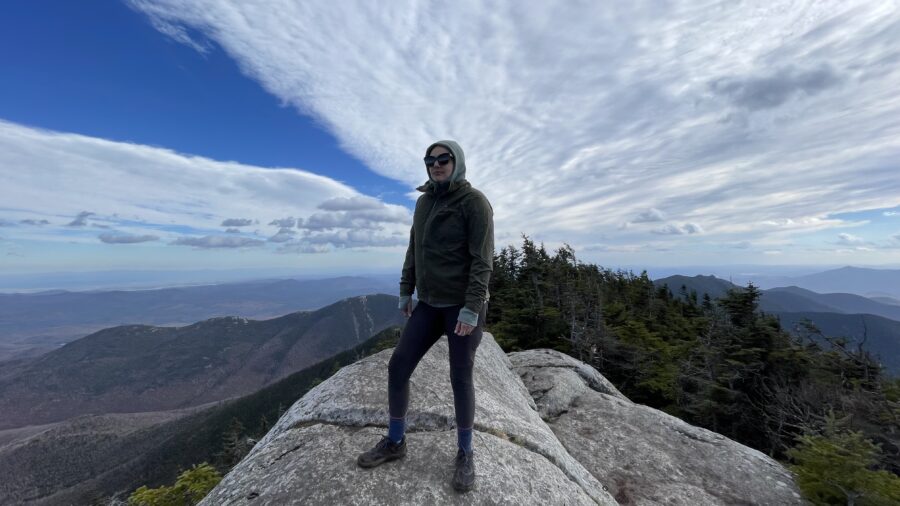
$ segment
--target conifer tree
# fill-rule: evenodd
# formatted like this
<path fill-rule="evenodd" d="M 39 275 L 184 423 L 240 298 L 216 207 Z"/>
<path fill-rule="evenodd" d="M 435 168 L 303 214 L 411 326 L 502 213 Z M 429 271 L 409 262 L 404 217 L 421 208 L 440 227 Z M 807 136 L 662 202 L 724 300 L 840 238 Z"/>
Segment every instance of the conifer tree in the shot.
<path fill-rule="evenodd" d="M 790 468 L 797 474 L 797 482 L 805 497 L 817 504 L 879 505 L 891 505 L 900 504 L 900 477 L 883 470 L 873 470 L 880 458 L 880 447 L 865 438 L 861 432 L 841 429 L 842 422 L 832 414 L 828 419 L 822 434 L 806 434 L 799 437 L 797 446 L 786 453 L 796 462 Z"/>

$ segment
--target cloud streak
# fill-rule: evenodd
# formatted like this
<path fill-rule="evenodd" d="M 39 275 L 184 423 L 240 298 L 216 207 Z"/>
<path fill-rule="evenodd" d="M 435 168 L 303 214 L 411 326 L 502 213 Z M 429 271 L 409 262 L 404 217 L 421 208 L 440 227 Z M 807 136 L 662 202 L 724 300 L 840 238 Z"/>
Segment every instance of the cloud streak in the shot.
<path fill-rule="evenodd" d="M 103 242 L 109 244 L 131 244 L 152 241 L 158 240 L 159 237 L 152 235 L 139 235 L 121 234 L 105 233 L 99 235 L 98 238 Z"/>
<path fill-rule="evenodd" d="M 319 119 L 340 141 L 344 149 L 368 163 L 372 170 L 414 186 L 426 179 L 420 160 L 423 148 L 438 138 L 455 138 L 466 149 L 470 180 L 488 195 L 494 205 L 498 244 L 526 232 L 544 240 L 591 246 L 602 233 L 623 247 L 662 239 L 677 249 L 684 237 L 699 235 L 724 243 L 747 240 L 757 252 L 789 231 L 768 223 L 790 220 L 793 235 L 852 225 L 830 214 L 900 205 L 900 178 L 896 177 L 900 148 L 900 99 L 896 94 L 900 73 L 892 52 L 900 43 L 897 6 L 889 2 L 811 1 L 789 4 L 623 3 L 586 2 L 559 7 L 545 2 L 461 2 L 450 5 L 398 2 L 377 6 L 368 2 L 328 4 L 286 1 L 136 0 L 131 4 L 157 25 L 193 30 L 221 46 L 251 78 L 281 100 Z M 348 223 L 348 216 L 323 214 L 304 224 L 310 230 Z M 337 200 L 321 203 L 320 211 L 349 212 L 356 202 Z M 442 29 L 424 32 L 439 18 Z"/>
<path fill-rule="evenodd" d="M 166 149 L 31 128 L 0 120 L 0 198 L 3 223 L 30 225 L 9 227 L 11 241 L 24 240 L 91 243 L 130 244 L 159 240 L 166 244 L 192 246 L 196 248 L 241 248 L 263 246 L 267 241 L 249 236 L 238 228 L 260 223 L 292 228 L 305 218 L 323 212 L 319 205 L 345 200 L 349 202 L 369 202 L 369 207 L 356 213 L 384 213 L 395 219 L 382 220 L 370 244 L 353 243 L 361 247 L 390 243 L 394 234 L 409 230 L 410 214 L 406 207 L 381 203 L 337 181 L 299 169 L 257 167 L 181 154 Z M 300 240 L 289 233 L 280 233 L 277 242 Z M 110 232 L 98 235 L 89 228 L 105 228 Z M 231 233 L 221 231 L 223 226 L 229 227 Z"/>
<path fill-rule="evenodd" d="M 238 248 L 262 246 L 265 242 L 261 240 L 243 237 L 227 236 L 205 236 L 201 237 L 181 237 L 175 240 L 172 244 L 177 245 L 191 246 L 204 249 L 217 248 Z"/>

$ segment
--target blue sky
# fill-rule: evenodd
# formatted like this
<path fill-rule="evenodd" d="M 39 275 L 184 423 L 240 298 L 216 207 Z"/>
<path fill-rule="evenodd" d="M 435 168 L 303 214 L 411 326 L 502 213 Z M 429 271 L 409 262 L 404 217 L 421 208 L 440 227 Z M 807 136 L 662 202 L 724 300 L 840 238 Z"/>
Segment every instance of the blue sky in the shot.
<path fill-rule="evenodd" d="M 15 2 L 3 6 L 0 31 L 0 275 L 111 270 L 265 270 L 306 275 L 397 271 L 402 260 L 417 186 L 425 179 L 420 152 L 436 138 L 455 138 L 466 150 L 470 181 L 488 196 L 494 206 L 498 247 L 517 242 L 523 232 L 551 247 L 571 243 L 581 259 L 609 266 L 836 265 L 900 266 L 900 52 L 900 14 L 894 2 L 804 2 L 700 6 L 688 1 L 552 6 L 542 2 L 389 3 L 346 2 L 133 0 L 125 2 Z"/>
<path fill-rule="evenodd" d="M 6 5 L 0 23 L 0 64 L 4 69 L 4 78 L 0 82 L 0 118 L 8 121 L 63 132 L 164 147 L 185 153 L 267 167 L 321 167 L 322 173 L 391 202 L 407 203 L 405 186 L 368 170 L 365 165 L 340 149 L 334 137 L 308 116 L 303 116 L 241 74 L 234 60 L 214 46 L 204 55 L 157 32 L 143 16 L 119 1 L 77 2 L 60 1 L 16 2 Z"/>

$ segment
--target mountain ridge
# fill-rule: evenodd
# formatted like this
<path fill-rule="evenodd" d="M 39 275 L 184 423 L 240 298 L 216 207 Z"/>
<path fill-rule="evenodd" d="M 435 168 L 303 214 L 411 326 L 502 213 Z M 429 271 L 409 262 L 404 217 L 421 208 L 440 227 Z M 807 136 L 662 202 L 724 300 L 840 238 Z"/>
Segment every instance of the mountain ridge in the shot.
<path fill-rule="evenodd" d="M 0 363 L 0 403 L 22 409 L 0 411 L 0 429 L 57 421 L 81 414 L 150 411 L 182 408 L 248 393 L 289 374 L 358 344 L 386 327 L 402 324 L 403 318 L 397 308 L 397 296 L 373 295 L 346 299 L 312 312 L 295 312 L 272 319 L 259 321 L 236 317 L 215 318 L 180 327 L 159 327 L 144 325 L 127 325 L 102 330 L 36 358 Z"/>

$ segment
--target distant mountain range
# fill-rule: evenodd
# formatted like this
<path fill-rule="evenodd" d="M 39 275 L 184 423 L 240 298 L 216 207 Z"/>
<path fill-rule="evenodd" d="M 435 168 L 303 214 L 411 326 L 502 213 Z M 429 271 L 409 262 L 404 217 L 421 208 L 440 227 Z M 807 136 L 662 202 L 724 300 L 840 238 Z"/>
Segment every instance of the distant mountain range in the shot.
<path fill-rule="evenodd" d="M 128 325 L 104 329 L 39 357 L 0 363 L 0 425 L 0 429 L 53 422 L 84 414 L 141 412 L 177 409 L 248 394 L 299 370 L 358 344 L 385 328 L 405 323 L 397 307 L 397 296 L 374 295 L 350 298 L 312 312 L 296 312 L 268 320 L 257 321 L 239 317 L 214 318 L 183 327 L 162 327 L 147 325 Z"/>
<path fill-rule="evenodd" d="M 260 425 L 264 416 L 269 424 L 274 424 L 280 414 L 316 384 L 342 367 L 396 343 L 400 327 L 388 327 L 360 344 L 239 398 L 213 403 L 184 410 L 125 414 L 85 415 L 47 425 L 0 431 L 0 504 L 114 504 L 106 499 L 115 494 L 122 499 L 142 484 L 152 487 L 173 483 L 180 472 L 204 461 L 214 462 L 216 453 L 222 450 L 222 438 L 233 418 L 238 419 L 246 429 L 245 434 L 261 435 L 266 429 Z"/>
<path fill-rule="evenodd" d="M 848 293 L 817 293 L 794 285 L 761 290 L 759 309 L 764 312 L 778 316 L 785 330 L 797 334 L 796 326 L 804 318 L 811 320 L 827 337 L 847 337 L 851 347 L 866 337 L 865 349 L 878 356 L 890 375 L 900 375 L 900 306 Z M 700 302 L 705 292 L 713 299 L 722 298 L 729 289 L 740 290 L 744 288 L 713 276 L 670 276 L 654 281 L 655 286 L 667 285 L 674 296 L 681 296 L 681 287 L 684 286 L 688 293 L 696 290 Z"/>
<path fill-rule="evenodd" d="M 112 326 L 135 324 L 173 326 L 183 325 L 218 316 L 236 316 L 255 319 L 271 318 L 300 310 L 314 310 L 348 297 L 377 293 L 396 294 L 399 286 L 384 280 L 362 277 L 341 277 L 316 280 L 283 279 L 159 289 L 76 292 L 61 290 L 23 294 L 0 294 L 0 361 L 15 358 L 33 357 L 57 348 L 62 344 Z"/>
<path fill-rule="evenodd" d="M 755 285 L 765 289 L 788 286 L 796 286 L 820 293 L 849 293 L 869 297 L 886 297 L 892 299 L 900 299 L 900 269 L 877 269 L 846 266 L 841 268 L 800 276 L 791 277 L 779 276 L 738 276 L 732 279 L 737 283 L 744 284 L 751 279 Z"/>

